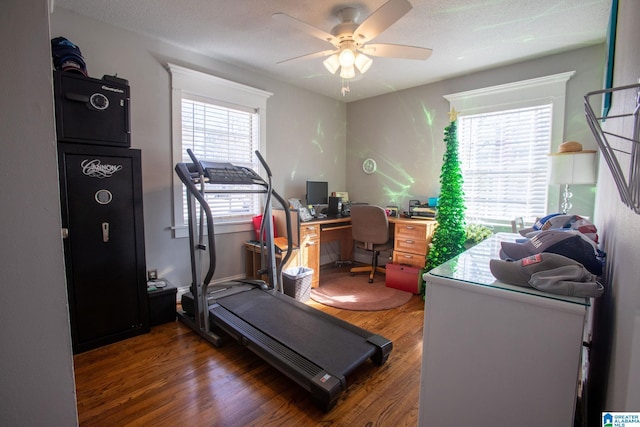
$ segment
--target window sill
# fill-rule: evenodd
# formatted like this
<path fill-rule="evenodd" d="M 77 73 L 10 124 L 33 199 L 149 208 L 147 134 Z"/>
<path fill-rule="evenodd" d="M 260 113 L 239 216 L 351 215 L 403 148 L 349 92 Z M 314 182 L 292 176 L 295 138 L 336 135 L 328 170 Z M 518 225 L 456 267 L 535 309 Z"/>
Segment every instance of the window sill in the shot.
<path fill-rule="evenodd" d="M 214 223 L 215 231 L 215 235 L 226 234 L 244 232 L 249 231 L 253 231 L 253 225 L 251 221 L 243 221 Z M 173 238 L 189 238 L 189 233 L 188 226 L 177 226 L 171 227 L 173 234 Z"/>

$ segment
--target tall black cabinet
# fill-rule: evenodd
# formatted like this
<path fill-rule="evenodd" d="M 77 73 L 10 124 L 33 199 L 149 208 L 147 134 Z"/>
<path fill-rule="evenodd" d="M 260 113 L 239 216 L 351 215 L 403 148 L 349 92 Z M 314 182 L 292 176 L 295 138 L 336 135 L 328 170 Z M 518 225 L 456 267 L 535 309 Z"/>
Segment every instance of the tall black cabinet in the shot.
<path fill-rule="evenodd" d="M 111 136 L 107 139 L 103 135 L 113 135 L 114 121 L 128 124 L 128 119 L 120 120 L 129 113 L 114 96 L 124 98 L 129 93 L 112 91 L 120 86 L 94 79 L 57 74 L 56 79 L 56 112 L 58 136 L 58 155 L 64 249 L 73 349 L 77 353 L 147 332 L 149 325 L 144 238 L 140 150 L 128 148 L 128 138 L 114 143 Z M 101 93 L 111 98 L 102 104 L 112 105 L 116 110 L 91 108 L 89 99 Z M 77 138 L 79 127 L 83 132 L 81 140 Z M 73 129 L 73 138 L 64 132 Z M 74 117 L 79 122 L 78 126 L 73 125 Z M 82 128 L 82 123 L 92 123 Z"/>

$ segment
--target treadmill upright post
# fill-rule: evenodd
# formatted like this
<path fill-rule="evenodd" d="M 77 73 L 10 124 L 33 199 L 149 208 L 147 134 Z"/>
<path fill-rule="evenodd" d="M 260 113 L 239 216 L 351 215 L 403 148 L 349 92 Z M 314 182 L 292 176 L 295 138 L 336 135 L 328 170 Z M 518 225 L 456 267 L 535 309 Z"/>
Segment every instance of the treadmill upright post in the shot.
<path fill-rule="evenodd" d="M 272 215 L 271 203 L 268 200 L 265 209 L 265 214 L 263 217 L 263 222 L 265 225 L 265 232 L 267 237 L 265 243 L 267 247 L 267 264 L 268 270 L 267 274 L 269 279 L 269 282 L 274 289 L 279 292 L 283 292 L 282 288 L 279 283 L 279 278 L 277 272 L 275 254 L 274 237 L 273 222 L 271 221 Z"/>
<path fill-rule="evenodd" d="M 203 232 L 202 222 L 198 230 L 196 199 L 190 191 L 187 191 L 187 197 L 190 251 L 192 278 L 191 291 L 194 297 L 194 320 L 189 319 L 185 314 L 180 315 L 181 319 L 184 320 L 204 338 L 219 348 L 222 338 L 210 331 L 208 304 L 207 303 L 207 292 L 208 284 L 202 282 L 202 258 L 204 251 L 208 249 L 201 242 L 201 236 Z"/>

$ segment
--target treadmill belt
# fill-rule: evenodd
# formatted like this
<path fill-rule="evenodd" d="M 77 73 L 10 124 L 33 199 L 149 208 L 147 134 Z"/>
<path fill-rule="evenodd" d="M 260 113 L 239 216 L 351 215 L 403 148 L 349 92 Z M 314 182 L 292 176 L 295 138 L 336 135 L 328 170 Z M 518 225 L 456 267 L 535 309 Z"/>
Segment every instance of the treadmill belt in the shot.
<path fill-rule="evenodd" d="M 250 291 L 222 298 L 215 301 L 220 305 L 253 326 L 314 363 L 323 369 L 336 375 L 346 375 L 376 352 L 375 346 L 367 342 L 367 338 L 357 334 L 321 316 L 317 316 L 267 292 L 256 289 Z"/>

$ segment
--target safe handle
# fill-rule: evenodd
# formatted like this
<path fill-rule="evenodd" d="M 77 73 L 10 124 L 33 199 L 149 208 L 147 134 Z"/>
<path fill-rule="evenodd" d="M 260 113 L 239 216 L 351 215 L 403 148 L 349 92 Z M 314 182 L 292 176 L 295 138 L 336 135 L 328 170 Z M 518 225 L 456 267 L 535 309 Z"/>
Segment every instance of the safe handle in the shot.
<path fill-rule="evenodd" d="M 104 222 L 101 224 L 102 232 L 103 242 L 107 243 L 109 240 L 109 224 L 108 222 Z"/>

